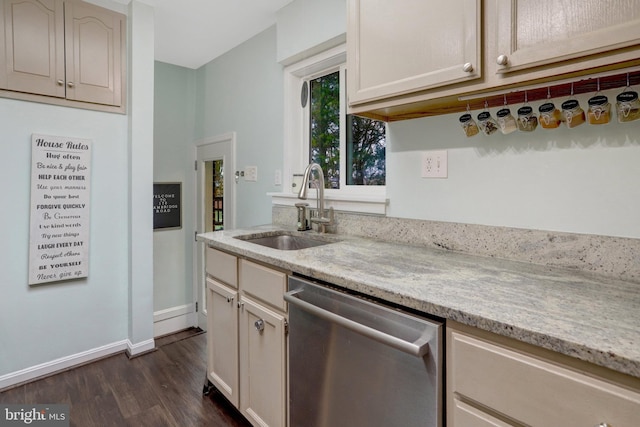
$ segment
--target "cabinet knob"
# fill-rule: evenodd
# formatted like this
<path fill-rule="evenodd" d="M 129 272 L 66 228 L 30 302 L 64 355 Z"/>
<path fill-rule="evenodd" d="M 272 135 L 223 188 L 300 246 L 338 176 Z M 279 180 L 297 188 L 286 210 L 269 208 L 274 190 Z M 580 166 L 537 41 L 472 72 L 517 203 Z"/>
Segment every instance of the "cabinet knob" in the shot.
<path fill-rule="evenodd" d="M 57 79 L 57 84 L 61 86 L 65 85 L 64 84 L 64 81 L 60 79 L 58 81 Z"/>
<path fill-rule="evenodd" d="M 497 61 L 496 61 L 498 65 L 504 66 L 508 64 L 509 60 L 507 56 L 508 55 L 500 55 L 499 57 L 498 55 Z"/>
<path fill-rule="evenodd" d="M 613 427 L 610 424 L 605 422 L 606 423 L 602 423 L 598 424 L 599 425 L 595 427 Z"/>
<path fill-rule="evenodd" d="M 72 82 L 68 82 L 67 85 L 68 87 L 72 88 L 74 87 L 74 83 Z"/>
<path fill-rule="evenodd" d="M 467 73 L 473 72 L 474 68 L 472 64 L 473 63 L 468 62 L 463 65 L 463 71 Z"/>
<path fill-rule="evenodd" d="M 264 331 L 264 320 L 262 319 L 258 319 L 260 320 L 255 321 L 254 325 L 257 331 L 261 333 Z"/>

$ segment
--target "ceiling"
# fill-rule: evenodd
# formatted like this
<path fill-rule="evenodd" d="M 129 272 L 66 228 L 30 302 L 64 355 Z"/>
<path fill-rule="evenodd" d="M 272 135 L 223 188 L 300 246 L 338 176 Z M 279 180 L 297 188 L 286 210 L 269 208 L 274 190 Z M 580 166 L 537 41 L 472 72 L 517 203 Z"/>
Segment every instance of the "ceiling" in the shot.
<path fill-rule="evenodd" d="M 276 12 L 293 0 L 155 0 L 147 2 L 155 8 L 155 60 L 194 69 L 198 68 L 242 43 L 276 23 Z"/>

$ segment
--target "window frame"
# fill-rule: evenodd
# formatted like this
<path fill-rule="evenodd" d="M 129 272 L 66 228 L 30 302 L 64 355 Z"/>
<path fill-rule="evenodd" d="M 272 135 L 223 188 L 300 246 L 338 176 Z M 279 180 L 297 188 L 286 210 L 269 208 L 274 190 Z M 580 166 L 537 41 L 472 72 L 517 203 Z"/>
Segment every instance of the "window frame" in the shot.
<path fill-rule="evenodd" d="M 309 162 L 309 101 L 305 108 L 301 108 L 301 90 L 303 82 L 339 70 L 341 75 L 340 96 L 343 101 L 340 106 L 340 171 L 340 189 L 325 188 L 325 206 L 340 210 L 364 213 L 385 214 L 387 205 L 386 186 L 346 185 L 346 114 L 347 110 L 346 79 L 346 44 L 342 44 L 288 66 L 284 70 L 284 156 L 283 193 L 270 193 L 274 204 L 293 205 L 299 201 L 292 189 L 293 175 L 303 173 Z M 315 190 L 310 189 L 309 201 L 314 206 Z"/>

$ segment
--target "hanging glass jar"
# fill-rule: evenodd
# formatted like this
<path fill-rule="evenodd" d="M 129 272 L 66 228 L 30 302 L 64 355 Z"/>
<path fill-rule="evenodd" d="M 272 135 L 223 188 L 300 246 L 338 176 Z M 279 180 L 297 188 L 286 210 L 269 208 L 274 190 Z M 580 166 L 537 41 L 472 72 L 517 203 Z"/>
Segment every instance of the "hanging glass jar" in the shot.
<path fill-rule="evenodd" d="M 640 103 L 637 92 L 629 90 L 625 90 L 616 97 L 616 110 L 618 122 L 622 123 L 634 121 L 640 119 Z"/>
<path fill-rule="evenodd" d="M 474 121 L 470 112 L 469 104 L 467 102 L 467 112 L 459 117 L 459 121 L 462 128 L 464 132 L 467 137 L 471 137 L 476 135 L 479 133 L 479 129 L 475 121 Z"/>
<path fill-rule="evenodd" d="M 592 97 L 588 101 L 589 108 L 588 111 L 588 122 L 593 125 L 606 124 L 610 122 L 610 115 L 611 105 L 608 101 L 607 97 L 603 95 L 597 95 Z"/>
<path fill-rule="evenodd" d="M 477 118 L 478 120 L 478 126 L 483 133 L 488 136 L 494 134 L 498 129 L 498 124 L 493 118 L 488 110 L 488 104 L 485 100 L 485 110 L 478 114 Z"/>
<path fill-rule="evenodd" d="M 558 128 L 562 121 L 562 116 L 561 112 L 557 109 L 554 103 L 550 101 L 551 96 L 550 93 L 550 89 L 548 86 L 547 91 L 547 102 L 543 104 L 538 108 L 539 114 L 539 122 L 542 127 L 546 129 L 551 129 Z"/>
<path fill-rule="evenodd" d="M 568 128 L 573 128 L 585 123 L 586 119 L 584 110 L 580 107 L 579 102 L 575 99 L 573 99 L 574 93 L 574 87 L 572 82 L 571 84 L 571 98 L 562 103 L 561 107 L 562 109 L 563 120 Z"/>
<path fill-rule="evenodd" d="M 524 106 L 518 109 L 518 117 L 517 122 L 519 131 L 529 132 L 533 131 L 537 126 L 538 122 L 537 118 L 533 112 L 533 108 L 529 106 Z"/>
<path fill-rule="evenodd" d="M 539 108 L 539 122 L 542 127 L 546 129 L 551 129 L 558 128 L 562 121 L 562 114 L 555 106 L 552 102 L 548 102 L 543 104 Z"/>
<path fill-rule="evenodd" d="M 518 115 L 517 123 L 519 131 L 529 132 L 534 131 L 538 124 L 538 121 L 536 116 L 533 111 L 532 107 L 528 105 L 527 92 L 525 91 L 524 105 L 518 109 L 517 113 Z"/>
<path fill-rule="evenodd" d="M 497 111 L 496 115 L 498 124 L 502 133 L 506 135 L 511 133 L 517 130 L 517 125 L 516 120 L 511 113 L 510 109 L 507 106 L 506 93 L 504 96 L 504 107 Z"/>

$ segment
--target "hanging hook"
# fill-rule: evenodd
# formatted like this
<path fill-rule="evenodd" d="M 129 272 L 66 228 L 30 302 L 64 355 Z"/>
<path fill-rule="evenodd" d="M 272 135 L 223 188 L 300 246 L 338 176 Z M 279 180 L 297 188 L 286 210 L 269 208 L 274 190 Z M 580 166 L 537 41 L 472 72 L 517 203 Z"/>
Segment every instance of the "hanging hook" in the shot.
<path fill-rule="evenodd" d="M 527 104 L 528 103 L 528 99 L 527 92 L 525 89 L 524 94 L 524 104 Z"/>
<path fill-rule="evenodd" d="M 597 95 L 600 91 L 600 79 L 598 76 L 597 81 L 597 89 L 596 93 Z"/>
<path fill-rule="evenodd" d="M 507 101 L 506 94 L 507 93 L 503 94 L 504 100 L 504 104 L 502 105 L 507 106 Z"/>
<path fill-rule="evenodd" d="M 550 87 L 547 87 L 547 99 L 550 99 L 551 98 L 550 91 Z"/>
<path fill-rule="evenodd" d="M 488 108 L 488 102 L 485 98 L 484 105 L 485 110 L 489 109 Z"/>
<path fill-rule="evenodd" d="M 572 98 L 574 95 L 574 82 L 571 82 L 571 92 L 570 94 Z"/>
<path fill-rule="evenodd" d="M 467 113 L 470 113 L 470 109 L 469 102 L 467 102 L 466 109 Z"/>
<path fill-rule="evenodd" d="M 628 71 L 626 74 L 626 80 L 627 86 L 625 87 L 630 88 L 630 74 Z"/>

